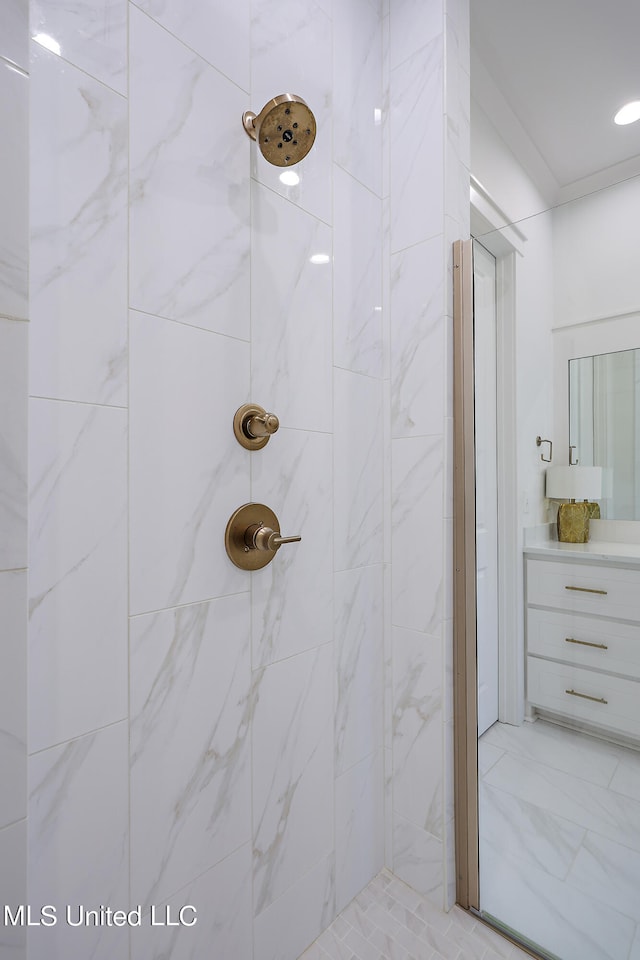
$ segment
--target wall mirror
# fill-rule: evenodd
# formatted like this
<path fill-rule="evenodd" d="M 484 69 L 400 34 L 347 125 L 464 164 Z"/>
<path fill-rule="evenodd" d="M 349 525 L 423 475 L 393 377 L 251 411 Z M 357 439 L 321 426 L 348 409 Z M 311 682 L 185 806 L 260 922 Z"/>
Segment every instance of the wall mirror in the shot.
<path fill-rule="evenodd" d="M 623 101 L 639 98 L 633 40 L 640 32 L 640 7 L 617 0 L 605 10 L 596 0 L 517 4 L 504 0 L 471 4 L 471 219 L 475 250 L 475 286 L 484 332 L 475 339 L 492 348 L 476 356 L 475 544 L 477 615 L 477 811 L 478 889 L 469 901 L 479 914 L 540 957 L 567 960 L 634 960 L 640 959 L 640 668 L 640 609 L 613 605 L 595 616 L 619 636 L 629 628 L 630 660 L 610 671 L 635 703 L 626 730 L 601 720 L 595 711 L 616 697 L 589 692 L 575 709 L 542 709 L 532 701 L 532 677 L 544 667 L 568 678 L 561 692 L 581 694 L 578 678 L 591 680 L 607 671 L 595 657 L 603 648 L 569 645 L 565 637 L 608 647 L 609 643 L 576 631 L 595 627 L 573 610 L 560 612 L 563 653 L 545 653 L 555 614 L 551 594 L 535 595 L 524 571 L 528 556 L 542 564 L 554 514 L 545 495 L 545 469 L 534 441 L 537 435 L 554 439 L 553 465 L 568 465 L 571 444 L 583 464 L 599 443 L 618 448 L 625 441 L 596 438 L 593 421 L 624 416 L 627 439 L 637 413 L 618 395 L 603 413 L 590 406 L 589 393 L 605 373 L 583 374 L 575 361 L 640 348 L 640 272 L 635 264 L 640 241 L 640 124 L 616 129 L 611 118 Z M 616 577 L 640 584 L 640 548 L 627 542 L 625 559 L 605 566 Z M 611 496 L 602 515 L 620 522 L 633 541 L 633 516 Z M 583 408 L 578 415 L 568 406 L 570 376 Z M 591 422 L 591 439 L 576 436 L 577 421 Z M 618 387 L 623 376 L 611 370 L 606 377 Z M 538 645 L 532 643 L 533 625 L 541 622 Z M 629 472 L 637 454 L 628 452 Z"/>
<path fill-rule="evenodd" d="M 601 510 L 603 518 L 622 520 L 640 520 L 640 437 L 638 433 L 640 426 L 640 348 L 573 359 L 569 363 L 569 437 L 573 463 L 604 467 L 604 478 Z"/>

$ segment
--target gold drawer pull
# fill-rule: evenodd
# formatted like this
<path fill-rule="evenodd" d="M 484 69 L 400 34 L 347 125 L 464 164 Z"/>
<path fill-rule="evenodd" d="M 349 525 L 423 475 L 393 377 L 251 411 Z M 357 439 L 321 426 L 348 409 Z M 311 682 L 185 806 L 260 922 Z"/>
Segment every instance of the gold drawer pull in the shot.
<path fill-rule="evenodd" d="M 609 646 L 603 643 L 585 641 L 577 639 L 564 637 L 566 642 L 583 645 L 590 647 L 602 649 L 607 650 Z"/>
<path fill-rule="evenodd" d="M 602 698 L 598 698 L 577 692 L 571 689 L 572 690 L 566 689 L 565 693 L 595 702 L 605 704 L 609 703 L 606 699 Z"/>
<path fill-rule="evenodd" d="M 589 588 L 585 588 L 573 586 L 565 586 L 565 590 L 590 593 L 602 595 L 607 595 L 607 590 Z"/>
<path fill-rule="evenodd" d="M 608 591 L 604 590 L 594 590 L 593 587 L 565 587 L 565 590 L 575 590 L 579 593 L 599 593 L 606 597 Z"/>

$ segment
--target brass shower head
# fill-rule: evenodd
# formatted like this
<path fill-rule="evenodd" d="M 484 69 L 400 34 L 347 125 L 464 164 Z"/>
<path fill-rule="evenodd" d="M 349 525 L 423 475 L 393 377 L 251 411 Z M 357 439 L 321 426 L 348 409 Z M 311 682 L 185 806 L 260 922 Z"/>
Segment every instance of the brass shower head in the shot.
<path fill-rule="evenodd" d="M 250 111 L 243 112 L 243 126 L 248 135 L 257 142 L 263 155 L 268 162 L 277 166 L 290 166 L 297 163 L 305 157 L 314 143 L 316 132 L 316 122 L 313 113 L 302 98 L 291 94 L 282 94 L 269 101 L 258 115 Z"/>

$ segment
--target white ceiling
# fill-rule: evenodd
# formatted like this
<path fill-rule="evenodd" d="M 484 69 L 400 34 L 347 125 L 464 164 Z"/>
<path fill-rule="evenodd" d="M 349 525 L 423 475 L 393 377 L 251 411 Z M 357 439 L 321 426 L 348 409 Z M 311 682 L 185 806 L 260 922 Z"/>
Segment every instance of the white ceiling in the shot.
<path fill-rule="evenodd" d="M 627 100 L 640 99 L 640 0 L 471 0 L 472 95 L 484 96 L 483 108 L 491 117 L 490 85 L 480 83 L 480 69 L 473 66 L 479 59 L 545 162 L 562 195 L 576 181 L 597 175 L 598 187 L 640 172 L 640 122 L 623 127 L 613 124 L 613 114 Z M 492 115 L 500 118 L 500 132 L 510 145 L 511 130 L 505 129 L 504 112 Z M 513 136 L 515 155 L 522 154 L 522 136 Z"/>

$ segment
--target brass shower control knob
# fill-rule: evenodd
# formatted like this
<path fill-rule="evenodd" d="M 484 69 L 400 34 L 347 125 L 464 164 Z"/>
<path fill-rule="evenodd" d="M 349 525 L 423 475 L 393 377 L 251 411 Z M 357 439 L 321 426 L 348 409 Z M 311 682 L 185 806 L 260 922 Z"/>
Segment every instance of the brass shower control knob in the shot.
<path fill-rule="evenodd" d="M 263 448 L 271 437 L 279 428 L 279 420 L 275 414 L 269 413 L 260 406 L 253 404 L 245 404 L 236 411 L 233 423 L 234 433 L 239 443 L 244 447 L 251 450 L 255 450 Z"/>
<path fill-rule="evenodd" d="M 281 545 L 301 541 L 301 535 L 285 537 L 281 536 L 278 518 L 273 511 L 264 504 L 248 503 L 237 509 L 230 518 L 225 533 L 225 545 L 227 553 L 232 562 L 241 569 L 254 570 L 264 567 L 272 560 Z"/>

